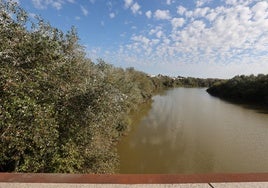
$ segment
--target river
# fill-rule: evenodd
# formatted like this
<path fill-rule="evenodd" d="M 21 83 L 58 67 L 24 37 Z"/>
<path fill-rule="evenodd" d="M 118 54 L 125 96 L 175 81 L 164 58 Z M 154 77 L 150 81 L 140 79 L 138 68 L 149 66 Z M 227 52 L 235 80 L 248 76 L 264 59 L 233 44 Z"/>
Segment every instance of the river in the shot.
<path fill-rule="evenodd" d="M 130 173 L 137 174 L 156 173 L 160 174 L 167 173 L 193 174 L 202 173 L 233 173 L 264 172 L 268 172 L 268 111 L 227 102 L 209 95 L 205 89 L 195 88 L 178 88 L 166 91 L 164 94 L 154 96 L 152 102 L 144 105 L 132 116 L 133 122 L 132 129 L 128 135 L 122 139 L 118 146 L 120 158 L 120 169 L 119 173 Z"/>

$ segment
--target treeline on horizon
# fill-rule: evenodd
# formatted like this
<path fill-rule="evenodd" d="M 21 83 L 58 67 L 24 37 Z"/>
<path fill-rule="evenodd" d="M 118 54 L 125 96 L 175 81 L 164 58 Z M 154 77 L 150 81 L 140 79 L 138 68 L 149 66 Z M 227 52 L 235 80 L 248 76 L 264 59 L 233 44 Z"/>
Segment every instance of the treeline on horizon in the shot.
<path fill-rule="evenodd" d="M 213 84 L 218 79 L 172 78 L 160 75 L 155 77 L 150 76 L 133 68 L 124 69 L 115 67 L 106 63 L 101 59 L 95 64 L 87 57 L 83 48 L 79 43 L 79 39 L 74 28 L 66 33 L 52 27 L 40 17 L 30 21 L 26 12 L 15 3 L 0 0 L 0 135 L 0 172 L 44 172 L 67 173 L 113 173 L 118 169 L 119 159 L 115 146 L 123 135 L 129 130 L 131 122 L 128 116 L 131 110 L 137 109 L 140 104 L 150 99 L 157 91 L 173 87 L 185 86 L 192 87 L 207 87 Z"/>
<path fill-rule="evenodd" d="M 207 89 L 207 92 L 214 96 L 216 96 L 225 99 L 239 102 L 254 103 L 259 104 L 266 105 L 268 106 L 268 75 L 260 74 L 256 76 L 252 75 L 247 76 L 243 75 L 239 76 L 235 76 L 234 78 L 228 80 L 222 81 L 216 83 L 211 87 Z"/>

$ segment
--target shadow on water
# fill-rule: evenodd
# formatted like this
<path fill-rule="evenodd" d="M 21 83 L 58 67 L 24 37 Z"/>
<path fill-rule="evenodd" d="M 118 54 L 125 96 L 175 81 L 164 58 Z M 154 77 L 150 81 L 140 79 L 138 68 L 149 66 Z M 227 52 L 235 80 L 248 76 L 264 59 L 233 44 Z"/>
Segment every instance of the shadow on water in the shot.
<path fill-rule="evenodd" d="M 252 109 L 258 112 L 258 113 L 267 114 L 268 114 L 268 106 L 261 104 L 258 105 L 254 104 L 240 104 L 241 106 L 248 109 Z"/>
<path fill-rule="evenodd" d="M 225 99 L 220 97 L 214 96 L 208 93 L 208 95 L 209 95 L 214 98 L 218 99 L 224 102 L 231 104 L 238 105 L 246 109 L 248 109 L 256 111 L 258 113 L 264 114 L 268 114 L 268 104 L 259 103 L 253 102 L 247 102 L 240 100 L 240 101 L 229 99 Z"/>

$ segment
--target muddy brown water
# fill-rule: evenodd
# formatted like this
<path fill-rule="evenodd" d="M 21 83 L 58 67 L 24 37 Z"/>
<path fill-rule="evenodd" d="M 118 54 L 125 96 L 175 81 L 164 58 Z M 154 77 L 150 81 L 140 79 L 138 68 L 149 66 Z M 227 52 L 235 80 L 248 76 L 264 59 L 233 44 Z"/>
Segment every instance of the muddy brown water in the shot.
<path fill-rule="evenodd" d="M 133 114 L 132 120 L 133 122 L 132 129 L 129 134 L 122 139 L 118 146 L 121 164 L 119 173 L 146 174 L 167 174 L 172 173 L 181 174 L 214 173 L 239 173 L 268 172 L 268 114 L 267 110 L 230 103 L 211 96 L 202 88 L 176 88 L 168 91 L 161 95 L 154 96 L 152 102 L 141 106 L 139 110 Z"/>

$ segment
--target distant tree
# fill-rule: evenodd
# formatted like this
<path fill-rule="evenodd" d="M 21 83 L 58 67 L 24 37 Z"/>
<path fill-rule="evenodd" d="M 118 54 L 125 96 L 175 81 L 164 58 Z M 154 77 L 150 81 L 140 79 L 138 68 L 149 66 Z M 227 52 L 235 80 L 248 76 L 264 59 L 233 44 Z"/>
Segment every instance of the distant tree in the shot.
<path fill-rule="evenodd" d="M 256 102 L 260 103 L 267 104 L 268 92 L 268 75 L 258 74 L 260 75 L 256 76 L 252 75 L 246 76 L 245 75 L 237 76 L 227 81 L 217 83 L 211 87 L 207 90 L 210 94 L 220 97 L 228 99 L 233 99 L 231 100 L 250 102 Z"/>

